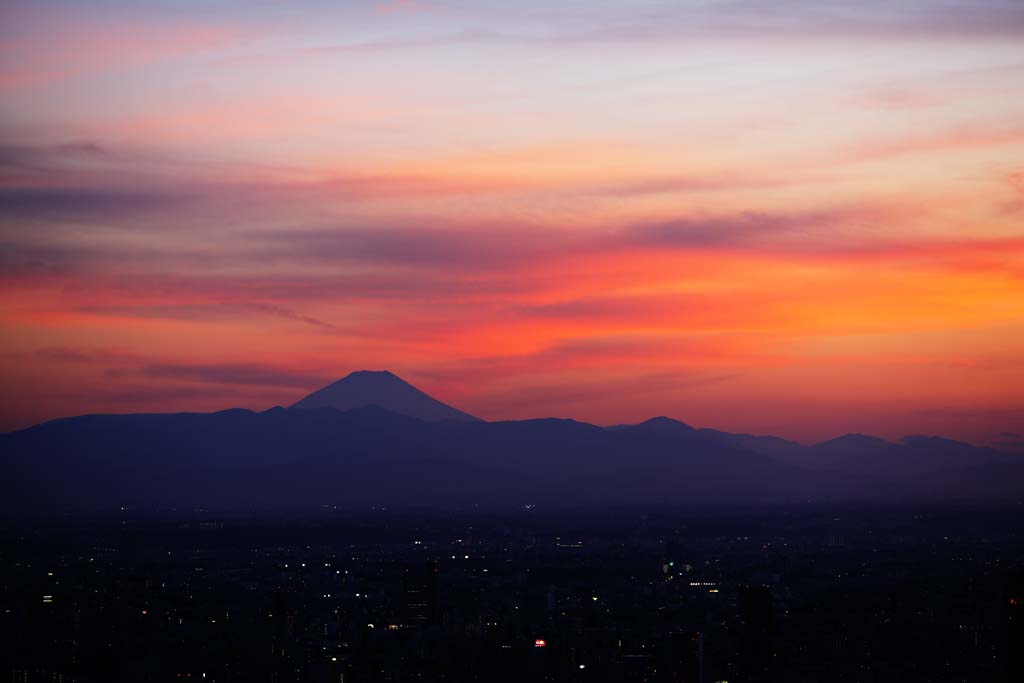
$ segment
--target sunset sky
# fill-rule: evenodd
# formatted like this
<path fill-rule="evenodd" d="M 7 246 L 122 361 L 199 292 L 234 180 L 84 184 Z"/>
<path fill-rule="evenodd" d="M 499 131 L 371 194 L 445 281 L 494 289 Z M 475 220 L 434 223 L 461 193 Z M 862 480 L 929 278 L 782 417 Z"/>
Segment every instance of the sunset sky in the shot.
<path fill-rule="evenodd" d="M 447 403 L 489 420 L 557 416 L 613 425 L 665 414 L 696 425 L 815 441 L 852 431 L 894 437 L 922 432 L 1024 449 L 1024 3 L 1019 0 L 546 1 L 212 2 L 2 2 L 0 13 L 0 432 L 80 413 L 266 408 L 289 403 L 354 369 L 389 369 Z"/>

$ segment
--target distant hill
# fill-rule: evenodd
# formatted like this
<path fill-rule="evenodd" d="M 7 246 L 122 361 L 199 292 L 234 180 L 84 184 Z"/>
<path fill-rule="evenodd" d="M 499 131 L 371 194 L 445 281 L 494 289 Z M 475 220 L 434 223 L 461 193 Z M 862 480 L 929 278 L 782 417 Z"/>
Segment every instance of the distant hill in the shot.
<path fill-rule="evenodd" d="M 633 504 L 688 505 L 821 501 L 1020 500 L 1024 495 L 1024 464 L 1020 459 L 938 437 L 910 437 L 895 443 L 854 434 L 810 447 L 777 438 L 698 429 L 667 417 L 607 428 L 565 419 L 483 422 L 428 397 L 392 374 L 358 372 L 309 396 L 291 407 L 258 412 L 239 409 L 210 413 L 95 415 L 61 419 L 0 437 L 0 512 L 9 513 L 113 510 L 120 506 L 155 510 L 203 508 L 245 511 L 295 509 L 329 505 L 348 509 L 380 504 L 393 507 L 598 506 Z"/>
<path fill-rule="evenodd" d="M 388 371 L 376 371 L 360 370 L 314 392 L 292 405 L 292 409 L 331 408 L 343 411 L 374 405 L 389 411 L 427 421 L 457 420 L 474 421 L 478 419 L 433 398 Z"/>

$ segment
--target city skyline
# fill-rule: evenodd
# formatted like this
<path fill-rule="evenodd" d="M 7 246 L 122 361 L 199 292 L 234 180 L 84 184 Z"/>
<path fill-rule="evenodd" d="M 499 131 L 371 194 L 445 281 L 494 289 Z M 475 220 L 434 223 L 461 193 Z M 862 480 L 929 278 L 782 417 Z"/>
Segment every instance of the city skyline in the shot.
<path fill-rule="evenodd" d="M 480 2 L 258 3 L 9 3 L 0 10 L 0 373 L 0 432 L 81 413 L 270 408 L 360 368 L 391 370 L 444 401 L 486 420 L 565 416 L 597 424 L 629 423 L 664 414 L 696 425 L 815 441 L 853 431 L 893 438 L 914 433 L 938 434 L 983 445 L 1024 443 L 1024 97 L 1024 7 L 1015 2 L 814 3 L 792 0 L 767 6 L 743 2 L 541 4 Z"/>

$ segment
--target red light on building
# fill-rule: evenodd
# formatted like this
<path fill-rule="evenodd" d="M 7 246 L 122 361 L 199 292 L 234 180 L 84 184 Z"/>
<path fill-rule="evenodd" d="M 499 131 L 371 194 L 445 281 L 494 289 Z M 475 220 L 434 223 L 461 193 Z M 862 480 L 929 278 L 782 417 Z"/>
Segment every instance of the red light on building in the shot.
<path fill-rule="evenodd" d="M 537 648 L 541 648 L 546 647 L 546 641 L 543 639 L 536 639 L 534 645 Z"/>

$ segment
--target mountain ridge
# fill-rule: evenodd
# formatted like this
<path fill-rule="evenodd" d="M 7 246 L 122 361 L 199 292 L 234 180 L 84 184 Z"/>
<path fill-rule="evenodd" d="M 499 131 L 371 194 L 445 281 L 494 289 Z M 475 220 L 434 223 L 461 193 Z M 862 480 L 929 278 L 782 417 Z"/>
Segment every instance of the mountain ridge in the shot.
<path fill-rule="evenodd" d="M 0 484 L 0 511 L 102 509 L 114 503 L 164 509 L 217 505 L 235 509 L 279 509 L 309 506 L 313 501 L 359 507 L 374 504 L 397 506 L 562 505 L 774 503 L 819 501 L 1018 500 L 1024 497 L 1024 460 L 938 437 L 912 437 L 896 443 L 854 434 L 808 446 L 775 437 L 731 433 L 692 426 L 662 415 L 634 425 L 599 426 L 564 418 L 488 422 L 476 419 L 445 419 L 447 410 L 429 412 L 427 420 L 374 403 L 374 396 L 352 394 L 350 381 L 342 398 L 361 405 L 345 409 L 329 404 L 271 408 L 261 412 L 238 408 L 208 413 L 154 413 L 66 417 L 0 436 L 0 464 L 7 475 Z M 373 385 L 400 386 L 399 396 L 423 394 L 396 376 L 369 375 Z"/>
<path fill-rule="evenodd" d="M 430 422 L 450 419 L 474 422 L 489 422 L 436 399 L 389 370 L 372 370 L 360 369 L 309 393 L 288 406 L 276 405 L 261 411 L 238 407 L 225 408 L 210 412 L 190 411 L 128 413 L 88 413 L 80 415 L 59 417 L 5 433 L 0 433 L 0 437 L 68 420 L 100 416 L 211 415 L 241 413 L 262 414 L 293 410 L 328 409 L 345 412 L 363 408 L 373 408 Z M 657 415 L 635 423 L 620 423 L 603 426 L 574 419 L 554 416 L 495 421 L 490 423 L 522 423 L 542 421 L 567 421 L 607 430 L 636 429 L 663 429 L 722 437 L 752 446 L 755 442 L 771 443 L 771 449 L 810 449 L 871 447 L 880 449 L 911 445 L 926 445 L 936 447 L 974 449 L 990 452 L 1003 453 L 993 449 L 937 435 L 911 434 L 892 440 L 858 432 L 850 432 L 821 441 L 806 444 L 769 434 L 732 433 L 708 427 L 695 427 L 681 420 L 663 415 Z M 426 401 L 432 411 L 419 415 L 415 409 L 404 409 L 394 406 L 393 395 L 381 397 L 378 392 L 386 384 Z M 358 396 L 336 396 L 337 388 L 361 390 Z"/>

